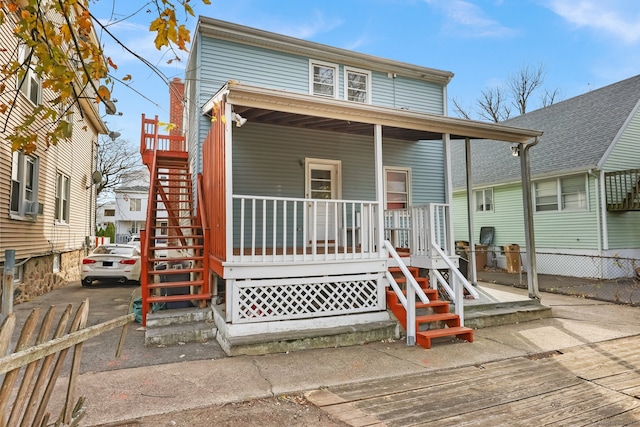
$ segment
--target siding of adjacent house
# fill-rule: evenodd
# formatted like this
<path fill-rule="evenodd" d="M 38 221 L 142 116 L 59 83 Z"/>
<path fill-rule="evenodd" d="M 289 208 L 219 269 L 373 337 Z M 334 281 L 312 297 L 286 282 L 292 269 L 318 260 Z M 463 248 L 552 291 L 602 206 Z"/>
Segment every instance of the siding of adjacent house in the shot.
<path fill-rule="evenodd" d="M 37 199 L 43 208 L 42 214 L 36 215 L 35 220 L 11 218 L 10 211 L 11 185 L 12 153 L 10 144 L 4 140 L 4 136 L 14 128 L 31 109 L 32 105 L 22 93 L 17 93 L 6 127 L 0 135 L 0 178 L 0 260 L 4 259 L 4 250 L 15 249 L 17 260 L 32 257 L 82 248 L 86 237 L 94 234 L 91 229 L 93 211 L 91 203 L 95 204 L 95 197 L 90 196 L 95 187 L 86 188 L 91 184 L 91 173 L 95 167 L 92 160 L 94 152 L 93 147 L 97 139 L 97 131 L 88 120 L 82 120 L 83 115 L 76 109 L 74 119 L 74 127 L 71 139 L 45 149 L 44 134 L 40 135 L 38 148 L 34 154 L 38 159 L 38 176 Z M 70 191 L 69 220 L 68 224 L 58 224 L 55 220 L 55 205 L 56 177 L 57 171 L 66 174 L 70 179 Z M 0 62 L 5 63 L 11 60 L 15 60 L 17 39 L 10 34 L 13 22 L 8 22 L 0 26 L 0 45 L 7 48 L 0 50 Z M 43 90 L 42 99 L 46 101 L 55 97 L 50 91 Z M 17 87 L 17 80 L 11 79 L 6 82 L 8 88 Z M 42 123 L 35 122 L 34 129 L 45 129 Z M 12 15 L 7 15 L 7 19 L 13 19 Z"/>
<path fill-rule="evenodd" d="M 640 169 L 640 113 L 636 110 L 621 135 L 602 167 L 603 171 L 615 171 L 631 169 Z M 632 212 L 607 212 L 608 246 L 609 249 L 616 249 L 635 248 L 640 245 L 640 212 L 630 211 Z"/>
<path fill-rule="evenodd" d="M 590 176 L 589 183 L 589 209 L 584 211 L 536 212 L 534 216 L 535 242 L 537 248 L 551 249 L 555 248 L 590 249 L 594 250 L 598 248 L 596 200 L 594 180 Z M 511 244 L 525 245 L 524 228 L 524 216 L 521 185 L 517 184 L 493 187 L 494 197 L 494 212 L 474 212 L 474 239 L 478 243 L 480 227 L 489 226 L 495 227 L 493 246 L 500 246 Z M 466 193 L 462 192 L 455 192 L 453 202 L 454 224 L 454 232 L 455 240 L 468 240 L 467 222 Z"/>

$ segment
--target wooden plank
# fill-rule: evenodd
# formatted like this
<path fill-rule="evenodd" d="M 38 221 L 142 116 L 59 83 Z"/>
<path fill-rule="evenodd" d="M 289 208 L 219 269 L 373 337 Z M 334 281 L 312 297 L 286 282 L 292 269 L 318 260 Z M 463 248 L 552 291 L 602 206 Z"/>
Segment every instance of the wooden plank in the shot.
<path fill-rule="evenodd" d="M 27 394 L 30 390 L 31 382 L 36 372 L 39 362 L 39 360 L 28 364 L 25 370 L 22 381 L 15 398 L 13 399 L 14 405 L 11 411 L 10 416 L 7 422 L 8 425 L 17 425 L 17 422 L 23 410 L 23 406 L 27 400 Z M 47 339 L 53 324 L 56 311 L 54 306 L 51 306 L 47 311 L 40 327 L 40 330 L 36 339 L 36 345 L 42 344 Z"/>
<path fill-rule="evenodd" d="M 72 412 L 74 408 L 74 404 L 75 388 L 80 368 L 83 340 L 74 346 L 74 353 L 69 378 L 63 413 L 63 419 L 65 424 L 70 424 L 72 420 Z M 78 314 L 80 318 L 78 329 L 82 329 L 86 327 L 86 323 L 88 318 L 89 300 L 87 297 L 81 304 L 78 310 Z"/>
<path fill-rule="evenodd" d="M 11 392 L 12 392 L 14 384 L 20 372 L 20 367 L 24 365 L 24 363 L 2 373 L 8 372 L 5 376 L 4 380 L 0 389 L 0 414 L 4 416 Z M 30 345 L 32 336 L 35 330 L 39 316 L 39 309 L 35 308 L 31 313 L 24 324 L 15 348 L 15 351 L 19 352 Z"/>
<path fill-rule="evenodd" d="M 124 325 L 134 320 L 136 316 L 132 313 L 129 314 L 74 332 L 42 344 L 43 345 L 34 346 L 23 351 L 17 352 L 0 360 L 0 374 L 2 374 L 51 354 L 55 353 L 97 336 L 108 331 Z"/>
<path fill-rule="evenodd" d="M 28 425 L 35 411 L 39 406 L 37 402 L 40 397 L 41 391 L 47 379 L 56 354 L 49 354 L 43 359 L 42 364 L 23 417 L 23 421 L 21 425 Z M 65 332 L 72 310 L 72 305 L 68 304 L 61 316 L 53 336 L 54 339 L 62 336 Z"/>

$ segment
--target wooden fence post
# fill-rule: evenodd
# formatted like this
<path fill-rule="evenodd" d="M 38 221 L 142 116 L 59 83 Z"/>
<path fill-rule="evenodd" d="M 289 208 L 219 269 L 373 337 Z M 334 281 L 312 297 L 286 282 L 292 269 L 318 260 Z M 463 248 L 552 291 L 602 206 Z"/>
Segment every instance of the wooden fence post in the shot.
<path fill-rule="evenodd" d="M 2 284 L 2 302 L 0 316 L 0 324 L 6 319 L 9 314 L 13 313 L 14 285 L 15 250 L 7 249 L 5 252 L 4 270 Z"/>

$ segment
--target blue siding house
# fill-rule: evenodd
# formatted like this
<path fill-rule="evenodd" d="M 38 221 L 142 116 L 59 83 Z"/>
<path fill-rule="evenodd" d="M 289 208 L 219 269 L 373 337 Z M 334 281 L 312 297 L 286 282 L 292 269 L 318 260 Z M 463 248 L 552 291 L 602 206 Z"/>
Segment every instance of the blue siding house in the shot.
<path fill-rule="evenodd" d="M 451 186 L 449 142 L 453 138 L 489 138 L 521 144 L 531 143 L 540 132 L 446 117 L 446 88 L 452 73 L 358 53 L 200 16 L 187 66 L 185 85 L 185 136 L 198 220 L 203 222 L 205 279 L 211 280 L 215 318 L 218 340 L 230 354 L 296 349 L 302 339 L 307 347 L 377 340 L 397 334 L 397 326 L 386 310 L 389 298 L 410 308 L 415 297 L 428 307 L 435 306 L 432 321 L 440 321 L 443 327 L 418 333 L 410 309 L 399 321 L 407 330 L 408 342 L 429 346 L 432 337 L 454 335 L 471 341 L 471 331 L 463 327 L 462 286 L 476 292 L 458 272 L 450 216 Z M 445 302 L 435 303 L 438 287 L 445 287 L 456 306 L 456 314 L 451 316 Z M 355 329 L 369 331 L 357 339 L 342 341 L 337 336 L 353 336 Z M 416 277 L 419 268 L 432 272 L 431 280 Z M 449 269 L 449 282 L 436 271 Z M 399 290 L 407 282 L 408 296 Z"/>

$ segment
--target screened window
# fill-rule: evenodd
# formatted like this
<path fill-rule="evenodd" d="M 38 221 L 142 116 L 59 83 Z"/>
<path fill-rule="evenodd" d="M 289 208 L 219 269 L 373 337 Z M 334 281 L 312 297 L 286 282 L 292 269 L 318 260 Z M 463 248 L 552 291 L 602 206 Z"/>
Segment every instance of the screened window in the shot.
<path fill-rule="evenodd" d="M 399 169 L 385 168 L 385 185 L 386 209 L 405 209 L 409 207 L 410 201 L 410 169 Z"/>
<path fill-rule="evenodd" d="M 493 189 L 484 189 L 475 191 L 475 212 L 484 212 L 493 211 L 494 206 L 493 197 Z"/>
<path fill-rule="evenodd" d="M 310 78 L 311 86 L 310 90 L 312 94 L 322 96 L 334 98 L 337 97 L 337 71 L 338 67 L 336 65 L 311 62 L 310 65 L 310 72 L 311 74 Z"/>
<path fill-rule="evenodd" d="M 370 87 L 371 73 L 367 71 L 349 69 L 345 69 L 346 95 L 346 99 L 350 101 L 365 103 L 370 103 Z"/>
<path fill-rule="evenodd" d="M 133 198 L 131 198 L 130 201 L 130 211 L 141 211 L 141 205 L 142 207 L 141 199 Z"/>
<path fill-rule="evenodd" d="M 69 177 L 59 172 L 57 175 L 55 204 L 55 220 L 61 223 L 69 223 L 69 214 L 70 192 L 70 181 Z"/>
<path fill-rule="evenodd" d="M 30 51 L 28 47 L 24 45 L 21 45 L 18 54 L 18 59 L 23 68 L 20 74 L 19 73 L 18 86 L 19 90 L 34 104 L 39 105 L 41 101 L 41 82 L 33 70 L 33 64 L 36 63 L 35 58 L 30 56 Z"/>
<path fill-rule="evenodd" d="M 10 209 L 12 213 L 22 216 L 25 215 L 36 215 L 38 212 L 37 193 L 38 181 L 38 159 L 20 152 L 14 152 L 12 160 L 12 172 Z"/>
<path fill-rule="evenodd" d="M 536 212 L 567 210 L 587 210 L 587 202 L 586 179 L 584 175 L 579 176 L 567 177 L 544 181 L 534 183 L 535 200 Z"/>

